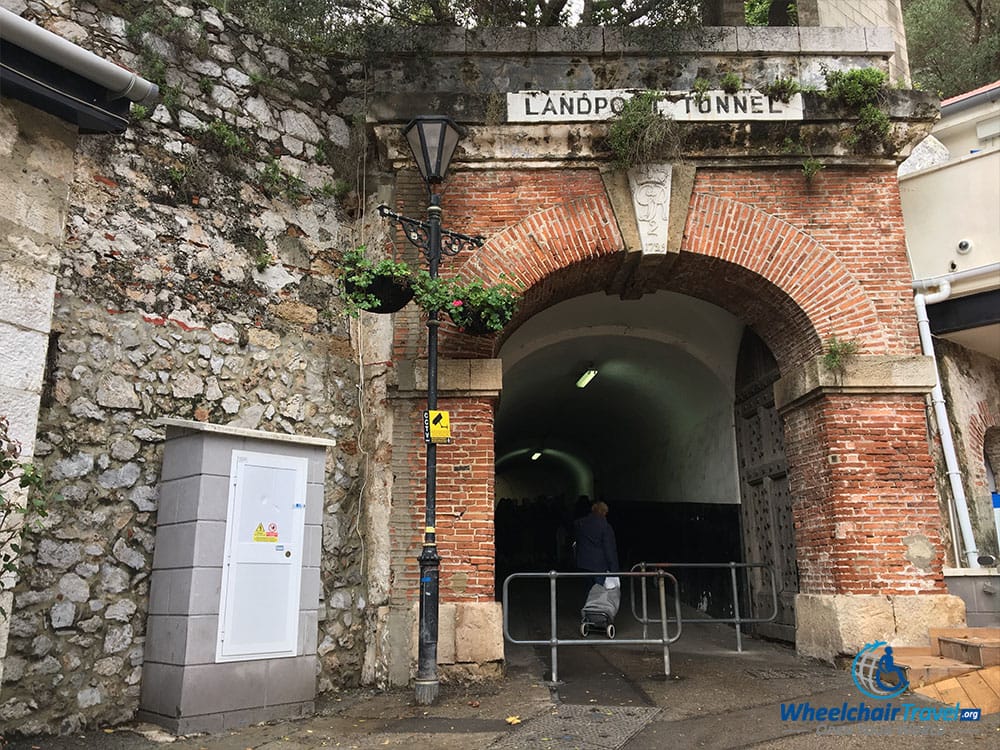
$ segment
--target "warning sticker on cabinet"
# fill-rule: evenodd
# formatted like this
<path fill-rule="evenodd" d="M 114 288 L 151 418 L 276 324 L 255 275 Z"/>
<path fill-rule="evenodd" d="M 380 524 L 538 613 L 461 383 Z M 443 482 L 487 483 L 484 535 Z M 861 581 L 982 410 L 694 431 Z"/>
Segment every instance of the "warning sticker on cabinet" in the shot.
<path fill-rule="evenodd" d="M 277 543 L 279 540 L 278 528 L 276 523 L 271 522 L 267 524 L 266 530 L 263 523 L 258 524 L 253 533 L 253 542 Z"/>

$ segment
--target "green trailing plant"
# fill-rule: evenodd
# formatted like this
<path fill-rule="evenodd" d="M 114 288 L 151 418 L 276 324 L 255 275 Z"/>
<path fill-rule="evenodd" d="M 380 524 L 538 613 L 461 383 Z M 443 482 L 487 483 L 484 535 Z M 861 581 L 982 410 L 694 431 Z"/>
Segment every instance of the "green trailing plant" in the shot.
<path fill-rule="evenodd" d="M 811 181 L 825 166 L 820 160 L 813 157 L 807 157 L 802 164 L 802 170 L 806 180 Z"/>
<path fill-rule="evenodd" d="M 873 104 L 878 104 L 884 101 L 887 84 L 887 76 L 882 70 L 875 68 L 861 68 L 843 71 L 835 70 L 824 70 L 824 76 L 826 84 L 825 97 L 853 109 L 858 110 L 866 105 Z"/>
<path fill-rule="evenodd" d="M 290 200 L 295 200 L 305 195 L 307 191 L 303 180 L 282 170 L 278 159 L 273 159 L 265 165 L 259 176 L 259 183 L 263 191 L 270 197 L 275 197 L 282 195 Z"/>
<path fill-rule="evenodd" d="M 823 71 L 827 86 L 824 97 L 855 111 L 858 119 L 851 134 L 844 141 L 857 152 L 871 153 L 892 152 L 896 145 L 893 140 L 891 121 L 885 109 L 888 76 L 878 68 L 862 68 L 843 71 Z"/>
<path fill-rule="evenodd" d="M 24 531 L 39 528 L 43 519 L 48 516 L 48 508 L 59 497 L 48 488 L 42 474 L 32 463 L 21 463 L 21 444 L 10 435 L 9 420 L 4 416 L 0 416 L 0 565 L 0 591 L 5 591 L 13 585 L 19 572 L 22 551 L 21 536 Z M 0 605 L 0 619 L 7 619 L 8 613 Z"/>
<path fill-rule="evenodd" d="M 167 169 L 167 178 L 172 185 L 177 186 L 182 186 L 186 182 L 189 172 L 187 168 L 183 166 L 172 166 Z"/>
<path fill-rule="evenodd" d="M 262 273 L 273 263 L 274 259 L 270 252 L 262 251 L 256 254 L 254 258 L 254 262 L 256 269 L 259 273 Z"/>
<path fill-rule="evenodd" d="M 801 92 L 802 88 L 795 79 L 789 77 L 787 78 L 779 78 L 763 87 L 762 92 L 773 100 L 780 101 L 787 104 L 795 94 Z"/>
<path fill-rule="evenodd" d="M 247 74 L 250 79 L 250 92 L 254 95 L 259 94 L 262 89 L 273 85 L 273 80 L 269 75 L 255 71 L 251 71 Z"/>
<path fill-rule="evenodd" d="M 509 283 L 502 282 L 488 286 L 477 278 L 466 284 L 457 284 L 453 286 L 454 297 L 447 311 L 453 322 L 462 330 L 471 333 L 495 333 L 501 331 L 510 321 L 516 311 L 520 296 L 518 290 Z"/>
<path fill-rule="evenodd" d="M 720 81 L 720 88 L 726 93 L 732 95 L 738 93 L 743 87 L 743 78 L 734 72 L 727 72 L 722 77 Z"/>
<path fill-rule="evenodd" d="M 212 79 L 208 77 L 199 78 L 198 87 L 201 93 L 205 95 L 211 95 L 214 85 L 214 83 Z"/>
<path fill-rule="evenodd" d="M 248 153 L 249 149 L 246 139 L 232 126 L 219 119 L 214 119 L 201 133 L 202 144 L 213 148 L 225 155 L 235 155 Z"/>
<path fill-rule="evenodd" d="M 141 104 L 133 103 L 131 110 L 132 117 L 136 121 L 141 121 L 149 118 L 151 114 L 151 110 L 147 107 Z"/>
<path fill-rule="evenodd" d="M 613 118 L 608 132 L 607 143 L 614 156 L 617 168 L 626 169 L 647 162 L 676 146 L 676 123 L 659 113 L 657 106 L 663 96 L 656 92 L 643 92 L 627 101 L 621 111 Z"/>
<path fill-rule="evenodd" d="M 858 341 L 854 339 L 839 340 L 836 335 L 832 335 L 826 343 L 825 352 L 822 358 L 822 364 L 828 370 L 834 373 L 842 375 L 845 371 L 848 363 L 858 352 L 860 347 Z"/>
<path fill-rule="evenodd" d="M 319 191 L 323 196 L 340 200 L 349 194 L 351 190 L 351 185 L 346 179 L 338 178 L 331 182 L 325 182 Z"/>
<path fill-rule="evenodd" d="M 459 283 L 456 279 L 450 279 L 439 276 L 432 278 L 427 270 L 420 269 L 412 273 L 412 286 L 414 294 L 413 300 L 424 312 L 448 312 L 456 296 Z"/>
<path fill-rule="evenodd" d="M 858 121 L 846 142 L 857 151 L 872 153 L 891 150 L 893 145 L 891 136 L 892 128 L 890 118 L 884 111 L 874 104 L 868 104 L 863 106 L 858 114 Z"/>
<path fill-rule="evenodd" d="M 699 77 L 694 80 L 692 87 L 693 94 L 692 98 L 695 104 L 699 105 L 704 102 L 711 88 L 711 82 L 707 79 Z"/>
<path fill-rule="evenodd" d="M 365 245 L 342 252 L 339 267 L 339 278 L 345 311 L 348 315 L 355 316 L 362 310 L 377 311 L 382 310 L 385 300 L 378 294 L 381 285 L 390 286 L 396 289 L 409 300 L 413 295 L 412 283 L 414 275 L 407 263 L 390 258 L 373 261 L 368 258 Z"/>
<path fill-rule="evenodd" d="M 326 139 L 322 139 L 316 143 L 313 159 L 316 164 L 323 165 L 329 164 L 329 160 L 331 159 L 333 146 L 332 142 Z"/>

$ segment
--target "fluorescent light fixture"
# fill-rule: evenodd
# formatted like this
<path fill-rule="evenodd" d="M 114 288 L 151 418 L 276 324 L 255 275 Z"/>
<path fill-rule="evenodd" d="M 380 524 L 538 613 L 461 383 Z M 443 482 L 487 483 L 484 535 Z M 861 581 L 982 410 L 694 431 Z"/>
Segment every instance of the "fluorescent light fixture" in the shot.
<path fill-rule="evenodd" d="M 542 452 L 540 451 L 535 451 L 531 456 L 531 461 L 536 461 L 542 456 Z"/>
<path fill-rule="evenodd" d="M 587 386 L 594 378 L 598 373 L 597 369 L 590 368 L 586 370 L 579 378 L 576 382 L 576 387 L 583 388 Z"/>

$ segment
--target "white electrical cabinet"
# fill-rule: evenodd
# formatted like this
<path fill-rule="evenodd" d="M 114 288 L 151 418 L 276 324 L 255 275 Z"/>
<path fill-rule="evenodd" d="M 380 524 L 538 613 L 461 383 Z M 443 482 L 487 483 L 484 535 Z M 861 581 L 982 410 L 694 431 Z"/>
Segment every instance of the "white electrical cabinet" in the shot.
<path fill-rule="evenodd" d="M 302 567 L 308 459 L 236 450 L 232 456 L 223 566 L 216 662 L 223 662 L 296 656 L 298 647 L 298 616 Z"/>

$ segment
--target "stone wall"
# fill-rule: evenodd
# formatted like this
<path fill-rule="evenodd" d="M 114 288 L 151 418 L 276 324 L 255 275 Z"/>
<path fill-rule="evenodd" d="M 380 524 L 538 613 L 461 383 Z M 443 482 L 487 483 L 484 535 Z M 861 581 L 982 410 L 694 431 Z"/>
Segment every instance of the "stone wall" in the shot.
<path fill-rule="evenodd" d="M 113 15 L 118 3 L 30 4 L 26 14 L 79 45 L 131 66 L 162 84 L 163 100 L 153 111 L 135 110 L 135 122 L 124 137 L 83 136 L 73 165 L 69 151 L 74 135 L 33 115 L 24 139 L 50 143 L 54 158 L 26 160 L 26 172 L 40 186 L 46 164 L 62 169 L 69 186 L 68 219 L 56 212 L 34 243 L 52 247 L 64 232 L 35 456 L 62 497 L 40 531 L 25 537 L 22 579 L 16 590 L 0 715 L 7 729 L 27 733 L 70 732 L 83 726 L 130 719 L 138 705 L 163 433 L 155 420 L 168 416 L 337 440 L 328 453 L 319 644 L 321 689 L 360 681 L 366 602 L 361 557 L 363 526 L 359 518 L 358 377 L 347 318 L 341 315 L 331 272 L 337 251 L 354 239 L 340 199 L 345 190 L 332 163 L 348 160 L 351 132 L 326 84 L 329 74 L 321 60 L 303 60 L 253 35 L 206 3 L 149 4 L 133 19 Z M 3 100 L 5 140 L 16 130 L 17 105 Z"/>
<path fill-rule="evenodd" d="M 0 414 L 8 418 L 10 437 L 20 442 L 22 459 L 30 461 L 35 451 L 35 437 L 52 313 L 53 291 L 55 287 L 63 225 L 68 205 L 69 183 L 73 175 L 73 151 L 77 137 L 75 131 L 57 119 L 13 100 L 0 99 Z M 5 575 L 0 604 L 2 612 L 11 613 L 13 576 Z M 7 649 L 8 617 L 0 614 L 0 682 L 3 678 L 3 655 Z M 19 503 L 26 501 L 21 492 L 11 484 L 2 487 L 6 499 Z M 5 529 L 15 519 L 10 515 L 3 518 Z"/>
<path fill-rule="evenodd" d="M 964 485 L 977 548 L 980 554 L 998 555 L 996 531 L 984 457 L 988 431 L 1000 428 L 1000 365 L 995 359 L 939 338 L 935 346 L 957 454 Z M 951 497 L 942 457 L 938 474 L 941 497 Z M 994 471 L 999 467 L 993 462 Z"/>

